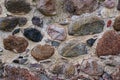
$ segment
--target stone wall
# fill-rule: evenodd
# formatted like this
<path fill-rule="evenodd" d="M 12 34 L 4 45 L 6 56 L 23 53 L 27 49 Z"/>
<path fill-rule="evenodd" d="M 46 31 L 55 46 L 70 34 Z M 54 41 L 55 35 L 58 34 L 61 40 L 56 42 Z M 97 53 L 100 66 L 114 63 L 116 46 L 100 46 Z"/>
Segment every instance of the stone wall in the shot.
<path fill-rule="evenodd" d="M 1 0 L 0 3 L 0 80 L 120 80 L 120 35 L 119 33 L 120 29 L 119 25 L 120 17 L 119 13 L 120 9 L 120 0 Z"/>

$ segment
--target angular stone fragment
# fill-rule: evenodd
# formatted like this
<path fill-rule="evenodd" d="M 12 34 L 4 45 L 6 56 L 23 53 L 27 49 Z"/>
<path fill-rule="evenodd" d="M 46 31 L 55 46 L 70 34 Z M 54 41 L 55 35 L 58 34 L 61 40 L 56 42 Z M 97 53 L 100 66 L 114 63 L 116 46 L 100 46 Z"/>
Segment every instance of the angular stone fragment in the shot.
<path fill-rule="evenodd" d="M 112 30 L 105 32 L 102 37 L 103 38 L 100 38 L 97 44 L 96 50 L 96 54 L 99 56 L 103 56 L 107 55 L 105 56 L 110 55 L 116 55 L 120 53 L 120 36 L 116 31 Z"/>
<path fill-rule="evenodd" d="M 82 71 L 91 76 L 99 76 L 103 74 L 103 68 L 95 59 L 89 58 L 91 59 L 87 59 L 82 62 L 81 67 L 81 71 Z"/>
<path fill-rule="evenodd" d="M 76 19 L 71 21 L 73 22 L 69 25 L 68 30 L 69 35 L 75 35 L 79 36 L 92 34 L 96 34 L 102 32 L 105 24 L 103 20 L 96 16 L 94 16 L 90 15 L 92 16 L 79 17 Z"/>
<path fill-rule="evenodd" d="M 111 9 L 115 7 L 116 5 L 115 1 L 116 2 L 115 0 L 105 0 L 104 2 L 104 6 L 109 9 Z"/>
<path fill-rule="evenodd" d="M 38 42 L 42 40 L 43 36 L 40 31 L 34 28 L 26 28 L 25 30 L 24 28 L 24 32 L 23 35 L 28 39 L 34 42 Z"/>
<path fill-rule="evenodd" d="M 61 25 L 53 24 L 55 25 L 50 25 L 47 30 L 48 34 L 53 40 L 57 40 L 62 41 L 66 39 L 67 35 L 66 31 Z"/>
<path fill-rule="evenodd" d="M 120 25 L 119 27 L 120 23 L 120 16 L 117 16 L 115 19 L 113 26 L 113 27 L 116 31 L 120 31 Z"/>
<path fill-rule="evenodd" d="M 44 60 L 50 58 L 54 53 L 54 48 L 51 46 L 46 44 L 44 45 L 38 45 L 32 49 L 31 54 L 37 61 Z"/>
<path fill-rule="evenodd" d="M 66 11 L 69 11 L 67 12 L 79 15 L 85 13 L 90 13 L 94 11 L 95 11 L 98 6 L 98 4 L 97 0 L 65 0 L 65 7 Z"/>
<path fill-rule="evenodd" d="M 37 7 L 38 9 L 43 15 L 48 16 L 52 16 L 56 14 L 55 10 L 56 10 L 55 4 L 55 0 L 39 0 L 37 3 Z"/>
<path fill-rule="evenodd" d="M 12 36 L 8 36 L 8 38 L 6 38 L 3 40 L 4 48 L 8 50 L 13 51 L 19 53 L 21 53 L 25 51 L 28 45 L 28 41 L 26 40 L 22 37 Z"/>
<path fill-rule="evenodd" d="M 26 14 L 26 13 L 30 12 L 31 8 L 29 3 L 25 0 L 5 0 L 5 6 L 8 11 L 15 14 Z"/>
<path fill-rule="evenodd" d="M 78 40 L 76 39 L 72 39 L 74 40 L 70 40 L 63 43 L 59 46 L 58 51 L 59 54 L 65 57 L 77 57 L 81 55 L 84 55 L 88 53 L 87 50 L 86 44 L 82 43 Z"/>
<path fill-rule="evenodd" d="M 0 30 L 7 31 L 7 32 L 11 31 L 17 26 L 18 22 L 18 18 L 14 17 L 1 17 L 0 20 Z"/>

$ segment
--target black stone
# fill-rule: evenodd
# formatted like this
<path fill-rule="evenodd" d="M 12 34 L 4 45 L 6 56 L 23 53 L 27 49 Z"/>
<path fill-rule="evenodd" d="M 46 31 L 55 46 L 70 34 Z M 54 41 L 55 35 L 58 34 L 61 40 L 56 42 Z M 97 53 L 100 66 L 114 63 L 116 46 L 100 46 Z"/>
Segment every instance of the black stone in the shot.
<path fill-rule="evenodd" d="M 30 28 L 26 28 L 25 30 L 24 28 L 24 31 L 23 35 L 30 40 L 34 42 L 38 42 L 42 40 L 43 36 L 40 31 L 36 30 L 38 29 Z"/>
<path fill-rule="evenodd" d="M 22 56 L 17 57 L 20 58 L 20 59 L 24 57 Z"/>
<path fill-rule="evenodd" d="M 12 61 L 15 63 L 19 63 L 19 61 L 20 60 L 16 59 Z"/>
<path fill-rule="evenodd" d="M 20 32 L 20 28 L 16 29 L 12 32 L 12 35 L 14 35 Z"/>
<path fill-rule="evenodd" d="M 35 15 L 32 19 L 32 24 L 37 25 L 35 26 L 43 27 L 43 20 L 36 16 Z"/>
<path fill-rule="evenodd" d="M 96 40 L 97 39 L 90 38 L 92 39 L 88 39 L 86 42 L 88 46 L 92 47 L 94 43 Z"/>
<path fill-rule="evenodd" d="M 27 18 L 23 17 L 22 17 L 18 19 L 18 24 L 20 27 L 25 25 L 27 22 Z"/>

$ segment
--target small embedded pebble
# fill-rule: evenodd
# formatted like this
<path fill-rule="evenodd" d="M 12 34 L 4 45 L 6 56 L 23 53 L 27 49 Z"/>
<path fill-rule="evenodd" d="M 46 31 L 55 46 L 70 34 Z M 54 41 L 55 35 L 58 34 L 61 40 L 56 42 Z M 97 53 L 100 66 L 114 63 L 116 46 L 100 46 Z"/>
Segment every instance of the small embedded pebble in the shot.
<path fill-rule="evenodd" d="M 20 64 L 24 64 L 27 60 L 28 59 L 24 59 L 20 58 L 22 59 L 16 59 L 12 61 L 15 63 Z"/>
<path fill-rule="evenodd" d="M 23 56 L 19 56 L 18 58 L 23 58 Z"/>
<path fill-rule="evenodd" d="M 110 27 L 112 23 L 112 20 L 108 20 L 107 25 L 107 27 Z"/>
<path fill-rule="evenodd" d="M 20 17 L 18 20 L 18 24 L 20 27 L 24 26 L 27 22 L 27 18 L 23 17 Z"/>
<path fill-rule="evenodd" d="M 60 45 L 60 43 L 56 41 L 53 41 L 51 42 L 52 46 L 56 46 L 56 47 Z"/>
<path fill-rule="evenodd" d="M 20 28 L 16 29 L 12 32 L 12 35 L 14 35 L 20 32 Z"/>
<path fill-rule="evenodd" d="M 14 63 L 19 63 L 19 60 L 13 60 Z"/>
<path fill-rule="evenodd" d="M 92 47 L 96 40 L 96 39 L 91 38 L 86 41 L 86 42 L 88 46 Z"/>
<path fill-rule="evenodd" d="M 43 20 L 36 16 L 35 15 L 32 19 L 32 24 L 37 25 L 35 26 L 43 27 Z"/>
<path fill-rule="evenodd" d="M 0 52 L 3 52 L 3 50 L 0 46 Z"/>

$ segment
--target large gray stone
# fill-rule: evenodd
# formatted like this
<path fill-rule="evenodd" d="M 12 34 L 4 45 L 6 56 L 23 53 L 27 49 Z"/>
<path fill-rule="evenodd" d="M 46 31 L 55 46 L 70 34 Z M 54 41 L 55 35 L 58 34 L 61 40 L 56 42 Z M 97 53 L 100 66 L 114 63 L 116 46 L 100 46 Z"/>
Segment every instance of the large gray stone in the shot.
<path fill-rule="evenodd" d="M 69 30 L 68 31 L 69 35 L 75 35 L 80 36 L 85 35 L 94 34 L 102 32 L 105 24 L 103 20 L 102 20 L 96 16 L 87 16 L 83 17 L 80 17 L 75 20 L 73 20 L 71 24 L 69 26 Z"/>
<path fill-rule="evenodd" d="M 63 56 L 66 57 L 76 57 L 80 55 L 84 55 L 87 54 L 87 49 L 86 44 L 79 42 L 79 40 L 77 39 L 72 39 L 74 40 L 65 41 L 67 42 L 62 43 L 58 49 L 58 53 Z"/>

